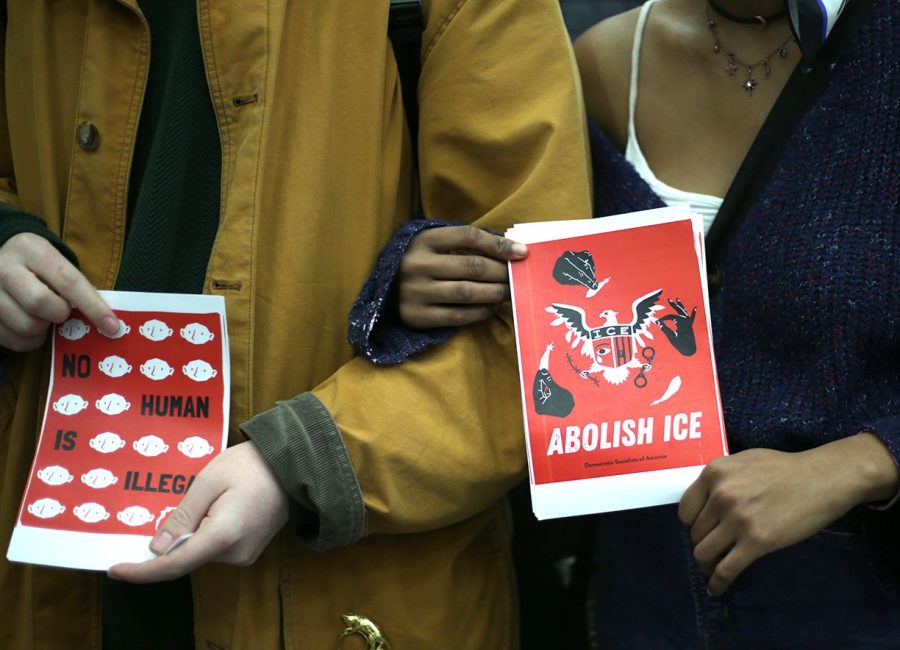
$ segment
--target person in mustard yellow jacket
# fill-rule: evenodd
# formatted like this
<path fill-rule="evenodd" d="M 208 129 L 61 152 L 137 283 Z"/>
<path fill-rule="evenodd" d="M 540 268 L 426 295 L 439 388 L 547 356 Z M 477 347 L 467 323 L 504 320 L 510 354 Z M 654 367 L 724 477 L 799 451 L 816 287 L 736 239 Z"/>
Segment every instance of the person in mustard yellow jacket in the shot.
<path fill-rule="evenodd" d="M 226 297 L 232 371 L 230 447 L 197 476 L 183 504 L 152 542 L 162 552 L 180 532 L 197 531 L 184 546 L 145 564 L 113 567 L 112 579 L 151 583 L 191 574 L 186 607 L 194 606 L 188 644 L 208 650 L 324 649 L 384 636 L 394 649 L 501 650 L 518 646 L 503 493 L 523 476 L 525 465 L 510 315 L 507 311 L 460 334 L 449 344 L 387 371 L 356 357 L 346 341 L 346 314 L 385 241 L 410 214 L 413 202 L 412 159 L 393 54 L 387 34 L 388 0 L 197 0 L 8 0 L 3 14 L 3 111 L 0 117 L 0 345 L 4 347 L 5 380 L 0 389 L 0 541 L 8 543 L 33 455 L 47 388 L 48 328 L 78 306 L 99 329 L 112 332 L 118 321 L 94 289 L 211 293 Z M 419 93 L 421 124 L 417 146 L 423 213 L 501 231 L 516 221 L 589 217 L 590 191 L 580 90 L 556 0 L 426 0 Z M 0 648 L 7 650 L 75 650 L 118 646 L 110 631 L 129 608 L 128 599 L 109 598 L 119 584 L 96 574 L 3 562 L 0 566 Z M 138 611 L 136 637 L 150 638 L 168 624 L 151 609 Z M 174 637 L 155 647 L 180 648 Z M 163 586 L 155 598 L 175 597 Z"/>

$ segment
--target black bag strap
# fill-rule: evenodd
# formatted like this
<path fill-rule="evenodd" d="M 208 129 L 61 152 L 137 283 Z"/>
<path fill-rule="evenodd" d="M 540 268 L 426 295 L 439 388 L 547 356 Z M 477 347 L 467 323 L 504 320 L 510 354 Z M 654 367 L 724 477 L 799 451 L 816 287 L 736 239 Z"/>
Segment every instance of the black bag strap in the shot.
<path fill-rule="evenodd" d="M 876 0 L 850 0 L 824 45 L 809 64 L 801 63 L 792 74 L 765 121 L 739 169 L 706 236 L 707 264 L 711 291 L 715 291 L 720 283 L 719 267 L 744 215 L 760 194 L 780 160 L 786 143 L 802 116 L 811 109 L 827 82 L 831 66 L 842 57 L 871 11 Z"/>
<path fill-rule="evenodd" d="M 401 84 L 402 99 L 412 146 L 414 161 L 417 160 L 417 141 L 419 116 L 417 90 L 420 67 L 420 56 L 424 18 L 421 0 L 390 0 L 390 9 L 388 31 L 394 52 Z"/>

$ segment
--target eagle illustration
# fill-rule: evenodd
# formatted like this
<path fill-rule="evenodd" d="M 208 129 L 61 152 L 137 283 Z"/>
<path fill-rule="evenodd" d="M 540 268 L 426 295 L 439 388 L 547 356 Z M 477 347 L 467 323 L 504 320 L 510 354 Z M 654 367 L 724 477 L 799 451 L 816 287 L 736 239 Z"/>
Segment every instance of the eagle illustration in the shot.
<path fill-rule="evenodd" d="M 664 308 L 656 304 L 662 293 L 661 288 L 634 299 L 630 323 L 624 324 L 618 322 L 618 313 L 610 309 L 600 312 L 601 323 L 595 327 L 589 327 L 586 323 L 586 315 L 581 307 L 554 303 L 544 309 L 557 317 L 550 324 L 554 326 L 564 325 L 568 328 L 565 337 L 573 349 L 581 343 L 580 353 L 592 360 L 592 366 L 580 374 L 584 377 L 598 372 L 610 383 L 616 385 L 623 383 L 632 369 L 642 365 L 636 353 L 636 346 L 646 347 L 643 337 L 653 339 L 649 326 L 656 321 L 654 314 Z"/>

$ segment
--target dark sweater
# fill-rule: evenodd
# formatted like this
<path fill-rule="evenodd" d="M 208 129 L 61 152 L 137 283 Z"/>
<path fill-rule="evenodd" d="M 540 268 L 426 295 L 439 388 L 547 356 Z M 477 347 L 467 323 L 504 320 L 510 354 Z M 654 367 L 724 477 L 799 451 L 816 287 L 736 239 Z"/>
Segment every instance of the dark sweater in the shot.
<path fill-rule="evenodd" d="M 129 194 L 129 230 L 116 288 L 126 290 L 186 293 L 201 293 L 212 246 L 218 226 L 220 202 L 221 149 L 215 117 L 206 79 L 200 43 L 196 3 L 183 0 L 141 0 L 139 4 L 149 24 L 151 37 L 150 66 L 132 164 Z"/>
<path fill-rule="evenodd" d="M 819 101 L 802 118 L 786 143 L 778 166 L 745 213 L 721 263 L 723 284 L 711 301 L 715 351 L 730 448 L 733 452 L 758 447 L 794 451 L 812 448 L 869 429 L 880 435 L 895 459 L 900 459 L 900 258 L 896 253 L 900 244 L 900 3 L 891 0 L 877 7 L 847 52 L 834 68 Z M 396 246 L 424 225 L 412 221 L 389 246 L 353 311 L 349 338 L 359 351 L 378 363 L 396 363 L 407 354 L 445 339 L 449 333 L 410 332 L 393 322 L 389 312 L 380 315 L 405 246 Z M 658 207 L 660 200 L 601 132 L 591 129 L 596 216 Z M 881 511 L 859 508 L 883 576 L 896 590 L 900 585 L 900 505 Z"/>

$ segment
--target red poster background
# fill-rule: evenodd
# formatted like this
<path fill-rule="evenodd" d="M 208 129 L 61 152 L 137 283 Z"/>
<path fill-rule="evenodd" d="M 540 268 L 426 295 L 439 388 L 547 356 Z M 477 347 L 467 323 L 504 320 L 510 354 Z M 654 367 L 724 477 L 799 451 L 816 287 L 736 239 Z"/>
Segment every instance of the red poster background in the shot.
<path fill-rule="evenodd" d="M 83 532 L 152 535 L 164 510 L 178 504 L 184 493 L 124 490 L 127 471 L 140 472 L 140 485 L 144 486 L 148 474 L 152 473 L 151 486 L 159 484 L 159 477 L 164 474 L 190 479 L 222 449 L 224 425 L 223 400 L 224 392 L 222 345 L 223 333 L 219 314 L 117 310 L 116 314 L 130 327 L 130 332 L 119 339 L 106 338 L 93 328 L 81 339 L 72 341 L 60 336 L 58 327 L 54 329 L 55 349 L 52 372 L 52 385 L 43 429 L 20 515 L 20 523 L 34 527 Z M 209 418 L 165 417 L 141 414 L 141 398 L 144 394 L 166 396 L 179 395 L 209 398 Z M 177 449 L 178 442 L 192 436 L 201 436 L 216 450 L 200 458 L 189 458 Z M 156 457 L 145 457 L 133 449 L 133 442 L 146 435 L 161 437 L 170 448 Z M 122 448 L 112 453 L 102 453 L 89 446 L 90 438 L 107 431 L 117 433 L 126 442 Z M 130 408 L 119 415 L 108 415 L 95 408 L 96 400 L 109 393 L 121 394 L 130 404 Z M 53 498 L 65 506 L 65 512 L 48 519 L 36 517 L 28 511 L 28 505 L 42 498 Z M 130 506 L 142 506 L 152 512 L 155 518 L 140 526 L 129 526 L 119 521 L 115 514 Z M 79 395 L 88 402 L 88 408 L 75 415 L 61 415 L 51 407 L 55 401 L 67 394 Z M 173 375 L 155 382 L 141 374 L 140 365 L 152 358 L 164 359 L 174 370 Z M 106 468 L 118 477 L 117 483 L 101 489 L 90 488 L 81 481 L 82 475 L 96 468 Z M 74 507 L 84 503 L 100 503 L 109 513 L 109 518 L 95 523 L 86 523 L 74 515 Z M 196 359 L 207 361 L 217 372 L 216 376 L 203 382 L 192 381 L 182 371 L 183 366 Z M 34 474 L 47 466 L 63 466 L 75 477 L 70 482 L 56 486 L 46 484 Z M 122 356 L 131 366 L 130 372 L 119 378 L 110 377 L 100 371 L 98 364 L 109 355 Z M 140 335 L 139 326 L 151 319 L 161 320 L 172 329 L 172 334 L 162 341 L 151 341 Z M 191 323 L 201 323 L 215 335 L 211 340 L 201 345 L 192 344 L 180 336 L 181 328 Z M 63 376 L 63 359 L 68 355 L 89 357 L 88 376 Z M 68 451 L 56 446 L 58 430 L 76 432 L 75 447 Z M 83 315 L 73 311 L 72 317 L 88 322 Z"/>
<path fill-rule="evenodd" d="M 539 484 L 705 464 L 725 452 L 719 401 L 695 237 L 689 219 L 661 224 L 540 243 L 530 243 L 527 259 L 512 264 L 517 335 L 533 480 Z M 655 323 L 649 327 L 653 338 L 643 337 L 644 343 L 655 350 L 652 368 L 644 374 L 648 384 L 640 389 L 633 383 L 639 369 L 632 369 L 623 383 L 615 386 L 596 373 L 593 381 L 579 377 L 579 371 L 590 368 L 593 360 L 581 353 L 582 342 L 573 347 L 565 340 L 566 324 L 551 326 L 556 317 L 544 309 L 554 302 L 583 308 L 588 329 L 603 324 L 599 313 L 608 309 L 618 312 L 618 323 L 631 323 L 634 300 L 662 288 L 657 318 L 674 312 L 667 300 L 679 298 L 689 313 L 697 307 L 693 328 L 698 350 L 691 356 L 684 356 L 671 345 Z M 548 455 L 553 434 L 558 428 L 564 449 L 567 427 L 577 427 L 581 432 L 588 423 L 607 423 L 610 442 L 615 421 L 653 418 L 653 444 L 617 447 Z M 548 370 L 555 383 L 571 392 L 576 406 L 565 418 L 536 413 L 532 386 L 542 356 L 549 343 L 553 344 Z M 585 286 L 559 284 L 552 275 L 556 259 L 566 251 L 589 251 L 594 258 L 596 279 L 611 278 L 595 296 L 587 298 Z M 662 441 L 665 416 L 701 412 L 700 439 Z M 650 404 L 662 396 L 672 378 L 678 374 L 683 384 L 675 395 L 658 405 Z"/>

